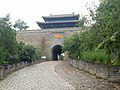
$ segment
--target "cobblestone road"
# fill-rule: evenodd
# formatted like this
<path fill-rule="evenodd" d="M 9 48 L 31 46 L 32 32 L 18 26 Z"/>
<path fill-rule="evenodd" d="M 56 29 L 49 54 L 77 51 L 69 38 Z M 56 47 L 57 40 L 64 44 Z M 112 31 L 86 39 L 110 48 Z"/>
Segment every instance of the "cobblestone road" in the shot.
<path fill-rule="evenodd" d="M 46 62 L 38 64 L 28 67 L 25 68 L 15 72 L 7 77 L 7 78 L 0 82 L 0 90 L 75 90 L 75 87 L 73 86 L 63 79 L 55 72 L 54 67 L 61 62 L 56 61 L 48 61 L 50 62 Z"/>
<path fill-rule="evenodd" d="M 65 80 L 69 82 L 69 83 L 75 87 L 76 87 L 76 90 L 120 90 L 120 84 L 115 83 L 111 83 L 107 81 L 102 79 L 98 79 L 94 76 L 89 74 L 90 73 L 86 73 L 83 71 L 81 71 L 73 67 L 66 61 L 64 61 L 60 62 L 57 66 L 56 64 L 55 69 L 59 76 L 60 76 Z"/>

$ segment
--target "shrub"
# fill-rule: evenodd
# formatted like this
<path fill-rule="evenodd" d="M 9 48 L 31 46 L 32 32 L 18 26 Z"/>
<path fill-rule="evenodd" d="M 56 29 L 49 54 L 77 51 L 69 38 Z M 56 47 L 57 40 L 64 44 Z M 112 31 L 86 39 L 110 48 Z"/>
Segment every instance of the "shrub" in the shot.
<path fill-rule="evenodd" d="M 18 46 L 17 44 L 18 48 L 18 53 L 19 61 L 25 61 L 32 62 L 32 60 L 36 58 L 36 50 L 33 46 L 29 45 L 24 45 L 26 44 L 22 42 L 18 42 Z"/>
<path fill-rule="evenodd" d="M 83 60 L 87 60 L 92 61 L 99 63 L 110 64 L 109 60 L 110 61 L 109 59 L 111 58 L 109 56 L 104 53 L 106 52 L 100 51 L 84 51 L 82 57 Z"/>
<path fill-rule="evenodd" d="M 117 58 L 112 60 L 112 65 L 115 66 L 120 66 L 120 59 Z"/>
<path fill-rule="evenodd" d="M 80 35 L 79 34 L 75 34 L 71 36 L 70 36 L 65 39 L 63 47 L 63 51 L 68 51 L 69 52 L 69 56 L 72 58 L 77 59 L 79 57 L 81 57 L 81 50 L 82 52 L 81 48 L 81 44 Z"/>
<path fill-rule="evenodd" d="M 41 48 L 37 48 L 36 50 L 36 54 L 35 58 L 37 59 L 41 59 Z"/>

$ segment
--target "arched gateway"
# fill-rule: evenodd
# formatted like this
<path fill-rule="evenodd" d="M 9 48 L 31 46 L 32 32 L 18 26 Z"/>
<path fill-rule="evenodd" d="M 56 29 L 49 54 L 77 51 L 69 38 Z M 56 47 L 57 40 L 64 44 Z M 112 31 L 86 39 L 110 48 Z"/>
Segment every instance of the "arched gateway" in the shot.
<path fill-rule="evenodd" d="M 58 58 L 60 55 L 62 50 L 62 46 L 64 42 L 65 37 L 69 36 L 75 33 L 81 32 L 80 27 L 77 26 L 77 22 L 79 21 L 79 14 L 75 15 L 76 14 L 65 14 L 61 15 L 57 15 L 43 16 L 43 18 L 45 22 L 37 22 L 37 23 L 41 29 L 35 30 L 29 30 L 17 31 L 17 33 L 16 37 L 18 41 L 21 41 L 25 43 L 25 44 L 29 44 L 35 46 L 37 50 L 43 51 L 41 52 L 42 56 L 46 56 L 48 60 L 58 60 Z"/>
<path fill-rule="evenodd" d="M 55 45 L 52 49 L 52 59 L 54 60 L 58 60 L 60 57 L 62 50 L 62 46 L 60 45 Z"/>

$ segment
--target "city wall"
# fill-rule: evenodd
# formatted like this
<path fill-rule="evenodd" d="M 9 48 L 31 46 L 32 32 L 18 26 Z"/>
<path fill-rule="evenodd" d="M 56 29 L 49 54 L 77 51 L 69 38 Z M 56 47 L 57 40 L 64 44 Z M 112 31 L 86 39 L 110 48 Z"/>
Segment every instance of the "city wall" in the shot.
<path fill-rule="evenodd" d="M 52 48 L 56 45 L 61 45 L 62 47 L 65 37 L 66 37 L 75 33 L 82 32 L 82 30 L 78 27 L 75 27 L 71 28 L 61 28 L 45 29 L 31 30 L 17 31 L 17 33 L 16 37 L 17 41 L 21 41 L 25 43 L 25 44 L 29 44 L 35 46 L 37 49 L 42 51 L 42 55 L 46 56 L 48 59 L 51 59 L 52 55 L 52 51 L 51 53 Z M 56 36 L 57 34 L 61 35 L 61 38 L 55 38 L 55 34 Z"/>

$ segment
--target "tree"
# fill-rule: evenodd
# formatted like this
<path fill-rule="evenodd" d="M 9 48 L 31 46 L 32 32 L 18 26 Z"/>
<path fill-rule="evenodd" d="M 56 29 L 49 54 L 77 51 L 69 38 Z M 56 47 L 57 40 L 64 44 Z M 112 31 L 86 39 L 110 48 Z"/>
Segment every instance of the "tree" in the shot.
<path fill-rule="evenodd" d="M 11 28 L 12 26 L 11 22 L 9 21 L 10 19 L 10 15 L 8 15 L 10 14 L 6 15 L 6 17 L 4 17 L 0 18 L 0 65 L 9 64 L 18 63 L 16 62 L 22 61 L 26 61 L 30 62 L 36 58 L 37 57 L 36 53 L 36 49 L 33 46 L 29 45 L 25 45 L 25 44 L 21 42 L 17 42 L 16 37 L 16 30 L 15 30 Z"/>
<path fill-rule="evenodd" d="M 33 46 L 29 45 L 25 45 L 25 44 L 21 42 L 19 45 L 19 55 L 20 61 L 26 61 L 30 63 L 36 58 L 36 50 Z"/>
<path fill-rule="evenodd" d="M 63 51 L 68 51 L 70 57 L 73 58 L 78 59 L 76 58 L 81 57 L 81 50 L 82 52 L 81 46 L 81 42 L 80 35 L 79 34 L 75 34 L 71 36 L 70 36 L 65 39 L 63 47 Z"/>
<path fill-rule="evenodd" d="M 17 60 L 17 49 L 16 46 L 17 48 L 16 43 L 17 43 L 16 38 L 16 31 L 10 27 L 12 26 L 12 25 L 10 21 L 9 22 L 10 18 L 10 15 L 8 15 L 10 14 L 6 15 L 6 17 L 0 18 L 0 60 L 1 60 L 0 64 L 9 63 L 16 62 L 13 60 Z"/>
<path fill-rule="evenodd" d="M 91 29 L 86 32 L 84 32 L 78 35 L 79 36 L 75 35 L 70 37 L 66 40 L 65 41 L 63 49 L 67 50 L 73 57 L 77 55 L 78 56 L 79 54 L 76 54 L 79 52 L 80 54 L 80 55 L 85 51 L 95 52 L 97 49 L 98 53 L 100 51 L 104 53 L 105 51 L 108 58 L 103 62 L 110 64 L 116 65 L 120 65 L 120 25 L 120 9 L 117 8 L 120 8 L 120 1 L 118 0 L 101 0 L 101 3 L 95 12 L 91 10 L 90 11 L 91 14 L 90 15 L 92 18 L 93 22 L 94 22 L 90 28 Z M 85 19 L 83 18 L 81 22 L 78 23 L 79 26 L 83 27 Z M 99 55 L 100 54 L 97 54 L 101 57 L 103 57 Z M 79 37 L 79 39 L 77 38 L 75 37 Z M 76 44 L 81 43 L 78 45 Z M 102 62 L 104 61 L 99 61 Z M 77 49 L 78 51 L 76 51 Z M 110 58 L 112 59 L 109 59 Z"/>
<path fill-rule="evenodd" d="M 120 25 L 119 27 L 120 23 L 120 9 L 117 8 L 120 8 L 120 1 L 118 0 L 102 0 L 100 5 L 96 11 L 96 13 L 93 17 L 94 21 L 96 22 L 93 28 L 96 28 L 98 30 L 98 34 L 100 34 L 103 38 L 102 42 L 98 45 L 98 48 L 101 48 L 105 50 L 107 54 L 111 55 L 112 54 L 114 53 L 116 55 L 115 60 L 119 61 L 120 63 Z"/>
<path fill-rule="evenodd" d="M 14 28 L 18 28 L 20 30 L 25 30 L 30 27 L 28 26 L 27 25 L 23 20 L 22 22 L 19 18 L 19 20 L 15 21 Z"/>
<path fill-rule="evenodd" d="M 82 17 L 81 20 L 78 21 L 77 25 L 83 29 L 85 29 L 85 26 L 87 19 L 86 17 Z"/>

